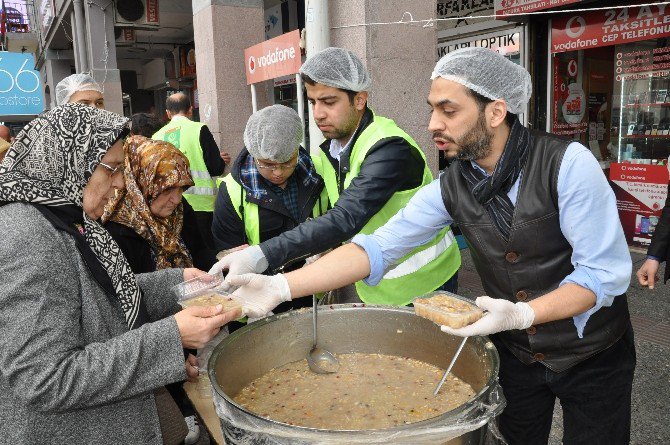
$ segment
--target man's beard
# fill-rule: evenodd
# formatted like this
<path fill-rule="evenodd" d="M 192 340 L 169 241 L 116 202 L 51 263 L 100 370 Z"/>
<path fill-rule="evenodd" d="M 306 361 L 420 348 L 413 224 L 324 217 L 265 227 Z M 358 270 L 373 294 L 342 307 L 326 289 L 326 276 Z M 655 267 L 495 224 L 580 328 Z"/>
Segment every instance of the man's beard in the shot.
<path fill-rule="evenodd" d="M 492 152 L 491 143 L 494 135 L 488 131 L 486 124 L 485 113 L 480 113 L 477 121 L 472 128 L 466 131 L 463 136 L 458 141 L 443 134 L 437 134 L 435 135 L 455 144 L 460 148 L 453 159 L 474 161 L 486 158 Z"/>
<path fill-rule="evenodd" d="M 342 124 L 342 126 L 338 127 L 333 127 L 330 131 L 322 132 L 323 136 L 327 139 L 333 139 L 340 140 L 346 138 L 350 138 L 357 128 L 358 126 L 359 117 L 355 110 L 352 110 L 348 115 L 346 120 Z"/>

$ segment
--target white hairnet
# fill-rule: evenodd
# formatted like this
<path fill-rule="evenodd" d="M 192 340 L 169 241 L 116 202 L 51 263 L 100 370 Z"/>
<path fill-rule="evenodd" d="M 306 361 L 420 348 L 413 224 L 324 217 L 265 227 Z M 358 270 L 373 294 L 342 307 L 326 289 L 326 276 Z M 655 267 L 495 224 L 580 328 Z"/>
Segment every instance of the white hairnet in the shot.
<path fill-rule="evenodd" d="M 330 47 L 316 53 L 307 59 L 300 69 L 300 73 L 305 75 L 314 81 L 318 83 L 340 89 L 358 92 L 368 90 L 371 84 L 371 79 L 367 70 L 360 59 L 352 52 L 342 48 Z"/>
<path fill-rule="evenodd" d="M 438 61 L 431 76 L 433 80 L 438 77 L 459 83 L 468 88 L 491 100 L 504 99 L 509 113 L 518 114 L 524 112 L 527 103 L 531 96 L 532 84 L 531 78 L 526 69 L 506 58 L 493 50 L 479 47 L 464 48 L 448 53 Z"/>
<path fill-rule="evenodd" d="M 88 74 L 83 73 L 79 74 L 73 74 L 60 81 L 56 86 L 56 105 L 62 105 L 68 102 L 70 98 L 75 92 L 82 91 L 96 91 L 102 94 L 103 91 L 99 84 Z"/>
<path fill-rule="evenodd" d="M 289 161 L 298 148 L 302 140 L 302 125 L 300 116 L 291 108 L 281 105 L 273 105 L 253 113 L 247 122 L 244 134 L 244 143 L 251 156 L 257 159 L 264 159 L 282 163 Z"/>

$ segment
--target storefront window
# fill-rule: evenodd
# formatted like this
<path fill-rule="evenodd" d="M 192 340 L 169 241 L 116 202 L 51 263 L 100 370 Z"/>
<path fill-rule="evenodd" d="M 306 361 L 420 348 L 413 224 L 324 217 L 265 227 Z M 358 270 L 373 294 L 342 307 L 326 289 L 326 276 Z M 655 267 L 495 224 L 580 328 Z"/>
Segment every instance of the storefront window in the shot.
<path fill-rule="evenodd" d="M 668 173 L 666 166 L 670 152 L 670 9 L 664 4 L 579 13 L 568 13 L 551 21 L 551 68 L 553 75 L 550 98 L 551 132 L 578 140 L 590 149 L 608 175 L 617 199 L 619 214 L 627 239 L 631 245 L 648 246 L 667 195 Z"/>

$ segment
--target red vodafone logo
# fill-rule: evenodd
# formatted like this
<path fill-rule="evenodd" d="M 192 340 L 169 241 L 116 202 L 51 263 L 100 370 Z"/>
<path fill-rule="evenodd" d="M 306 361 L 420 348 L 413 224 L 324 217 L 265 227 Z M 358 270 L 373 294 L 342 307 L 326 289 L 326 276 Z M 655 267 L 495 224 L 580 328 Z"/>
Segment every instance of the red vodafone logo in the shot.
<path fill-rule="evenodd" d="M 255 72 L 256 68 L 256 60 L 254 56 L 250 56 L 248 60 L 248 68 L 251 74 L 252 74 Z"/>
<path fill-rule="evenodd" d="M 580 16 L 575 16 L 570 18 L 566 24 L 565 31 L 567 35 L 571 38 L 578 38 L 583 34 L 586 29 L 586 22 L 584 18 Z"/>

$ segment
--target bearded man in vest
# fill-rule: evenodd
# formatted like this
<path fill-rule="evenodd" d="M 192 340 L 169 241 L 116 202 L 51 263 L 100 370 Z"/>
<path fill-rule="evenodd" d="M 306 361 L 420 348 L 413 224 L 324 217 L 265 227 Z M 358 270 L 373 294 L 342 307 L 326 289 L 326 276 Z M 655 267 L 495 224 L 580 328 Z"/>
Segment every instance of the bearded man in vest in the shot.
<path fill-rule="evenodd" d="M 322 178 L 317 172 L 309 153 L 300 146 L 303 138 L 303 126 L 300 117 L 294 109 L 281 105 L 271 105 L 252 114 L 247 123 L 244 134 L 245 147 L 233 163 L 231 170 L 221 181 L 215 206 L 212 230 L 216 250 L 232 249 L 242 245 L 257 245 L 294 228 L 309 218 L 316 218 L 328 210 L 328 198 Z M 283 303 L 273 310 L 276 313 L 311 305 L 307 298 Z M 299 261 L 290 266 L 290 270 L 303 266 L 305 262 Z M 234 322 L 228 326 L 230 331 L 240 326 Z"/>
<path fill-rule="evenodd" d="M 213 245 L 211 229 L 215 199 L 217 189 L 213 177 L 221 175 L 225 169 L 225 164 L 230 162 L 230 155 L 220 150 L 206 124 L 192 121 L 193 111 L 189 97 L 183 93 L 179 92 L 168 97 L 166 101 L 166 114 L 171 121 L 153 135 L 152 139 L 167 141 L 179 149 L 189 160 L 191 174 L 195 184 L 184 192 L 183 196 L 194 210 L 198 227 L 207 245 Z"/>
<path fill-rule="evenodd" d="M 457 223 L 468 243 L 474 262 L 488 296 L 477 298 L 476 304 L 487 312 L 479 321 L 458 330 L 443 326 L 444 333 L 461 336 L 489 335 L 500 356 L 499 378 L 507 403 L 498 420 L 502 435 L 509 444 L 547 444 L 556 397 L 561 401 L 564 423 L 563 444 L 625 444 L 629 443 L 631 394 L 636 355 L 625 292 L 630 284 L 632 263 L 618 215 L 615 196 L 591 151 L 579 143 L 566 141 L 549 134 L 526 130 L 515 116 L 524 111 L 531 94 L 531 78 L 526 70 L 495 52 L 484 48 L 464 48 L 445 55 L 436 65 L 428 101 L 432 109 L 429 127 L 438 149 L 456 159 L 437 180 L 419 191 L 402 211 L 371 235 L 358 237 L 303 269 L 273 276 L 247 275 L 226 278 L 231 285 L 240 286 L 233 295 L 244 301 L 244 310 L 261 311 L 279 302 L 337 287 L 362 278 L 374 285 L 396 258 L 433 236 L 446 225 Z"/>
<path fill-rule="evenodd" d="M 261 273 L 267 270 L 273 273 L 292 263 L 336 247 L 359 233 L 371 233 L 391 218 L 423 186 L 433 180 L 424 155 L 413 139 L 391 120 L 374 114 L 367 104 L 370 77 L 361 60 L 351 52 L 340 48 L 328 48 L 311 56 L 300 69 L 316 123 L 326 139 L 316 160 L 317 170 L 324 180 L 332 208 L 326 214 L 303 223 L 291 230 L 257 245 L 229 254 L 213 267 L 210 273 L 228 269 L 230 275 L 252 272 Z M 460 252 L 449 227 L 444 227 L 439 233 L 411 252 L 383 277 L 382 283 L 374 287 L 362 282 L 336 296 L 335 302 L 358 301 L 374 304 L 407 305 L 414 297 L 446 285 L 449 290 L 456 290 L 455 275 L 460 265 Z"/>

